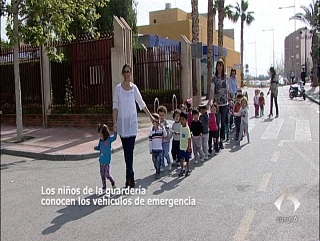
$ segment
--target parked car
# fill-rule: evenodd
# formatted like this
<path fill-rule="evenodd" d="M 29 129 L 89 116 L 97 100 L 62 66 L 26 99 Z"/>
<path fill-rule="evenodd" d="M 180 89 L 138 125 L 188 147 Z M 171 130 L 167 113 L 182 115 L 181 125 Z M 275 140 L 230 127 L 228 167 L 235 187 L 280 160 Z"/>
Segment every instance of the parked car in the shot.
<path fill-rule="evenodd" d="M 256 87 L 261 87 L 261 81 L 259 80 L 255 80 L 254 85 Z"/>
<path fill-rule="evenodd" d="M 262 82 L 261 80 L 261 85 L 259 86 L 263 87 L 266 87 L 267 85 L 267 81 L 263 80 Z"/>

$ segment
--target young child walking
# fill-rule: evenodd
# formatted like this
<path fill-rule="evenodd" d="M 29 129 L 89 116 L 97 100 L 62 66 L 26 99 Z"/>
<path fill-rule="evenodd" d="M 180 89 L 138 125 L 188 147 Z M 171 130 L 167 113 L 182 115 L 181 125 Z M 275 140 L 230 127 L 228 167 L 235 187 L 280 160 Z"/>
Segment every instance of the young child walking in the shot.
<path fill-rule="evenodd" d="M 191 135 L 189 127 L 187 124 L 188 114 L 184 112 L 183 112 L 181 113 L 180 114 L 180 121 L 181 125 L 180 130 L 180 150 L 179 155 L 181 170 L 178 177 L 182 177 L 185 173 L 186 178 L 191 173 L 190 164 L 190 158 L 192 149 L 191 148 Z M 184 164 L 185 161 L 187 164 L 187 171 L 185 171 Z"/>
<path fill-rule="evenodd" d="M 115 141 L 117 137 L 117 132 L 114 132 L 114 135 L 111 136 L 107 125 L 104 124 L 102 125 L 99 124 L 97 130 L 100 135 L 100 139 L 97 146 L 94 147 L 94 150 L 100 151 L 99 161 L 100 165 L 100 173 L 102 181 L 102 191 L 105 192 L 106 190 L 106 178 L 110 181 L 112 188 L 115 188 L 115 182 L 111 174 L 110 168 L 111 156 L 111 143 Z"/>
<path fill-rule="evenodd" d="M 243 97 L 243 95 L 241 94 L 237 94 L 237 101 L 234 107 L 234 111 L 235 121 L 236 131 L 235 140 L 238 141 L 239 139 L 240 128 L 241 122 L 240 110 L 241 108 L 241 100 Z"/>
<path fill-rule="evenodd" d="M 264 116 L 264 109 L 265 103 L 264 94 L 262 91 L 260 94 L 259 100 L 260 112 L 260 116 Z"/>
<path fill-rule="evenodd" d="M 254 97 L 253 99 L 255 111 L 255 117 L 259 117 L 259 92 L 261 92 L 257 89 L 256 88 Z"/>
<path fill-rule="evenodd" d="M 209 153 L 208 152 L 209 131 L 209 117 L 208 117 L 206 105 L 200 105 L 198 108 L 201 114 L 199 118 L 203 126 L 202 139 L 202 149 L 205 155 L 204 159 L 207 160 L 208 158 Z"/>
<path fill-rule="evenodd" d="M 248 127 L 248 119 L 249 121 L 248 114 L 249 110 L 248 109 L 248 103 L 246 98 L 245 97 L 241 99 L 241 106 L 240 113 L 241 119 L 240 134 L 239 141 L 238 139 L 237 144 L 240 144 L 240 141 L 242 141 L 243 137 L 244 130 L 246 130 L 247 140 L 249 144 L 250 142 Z"/>
<path fill-rule="evenodd" d="M 199 111 L 195 109 L 193 110 L 192 111 L 193 121 L 192 121 L 190 130 L 192 135 L 192 145 L 193 151 L 195 158 L 195 164 L 197 164 L 199 160 L 199 154 L 200 156 L 200 161 L 203 162 L 205 157 L 204 153 L 202 149 L 202 142 L 203 126 L 200 120 L 199 119 Z"/>
<path fill-rule="evenodd" d="M 166 159 L 167 160 L 168 170 L 170 170 L 172 169 L 172 165 L 169 153 L 170 145 L 170 139 L 172 138 L 172 134 L 170 131 L 170 126 L 167 120 L 166 121 L 167 112 L 167 108 L 164 106 L 159 106 L 157 110 L 159 117 L 160 124 L 165 128 L 167 134 L 166 137 L 163 138 L 162 146 L 163 150 L 163 156 L 161 164 L 161 171 L 163 171 L 165 170 L 165 166 L 164 159 Z"/>
<path fill-rule="evenodd" d="M 151 129 L 149 136 L 149 150 L 151 155 L 152 153 L 152 159 L 156 171 L 155 175 L 155 179 L 161 178 L 160 177 L 160 172 L 161 164 L 163 157 L 163 152 L 162 141 L 167 135 L 166 129 L 161 125 L 159 119 L 160 119 L 158 114 L 156 113 L 155 113 L 151 115 L 154 117 L 153 126 Z"/>
<path fill-rule="evenodd" d="M 208 143 L 209 149 L 209 154 L 212 155 L 213 148 L 212 147 L 214 147 L 215 153 L 216 154 L 218 154 L 219 150 L 218 143 L 219 134 L 218 127 L 216 119 L 216 115 L 218 111 L 218 105 L 215 103 L 211 106 L 210 111 L 211 111 L 209 114 L 209 139 Z M 214 146 L 213 146 L 212 145 L 212 141 L 214 144 Z"/>
<path fill-rule="evenodd" d="M 180 119 L 180 115 L 181 111 L 178 109 L 176 109 L 173 114 L 174 123 L 172 124 L 172 128 L 173 136 L 171 152 L 173 161 L 173 164 L 177 166 L 178 168 L 180 165 L 179 155 L 180 147 L 179 149 L 180 141 L 180 126 L 181 128 Z"/>

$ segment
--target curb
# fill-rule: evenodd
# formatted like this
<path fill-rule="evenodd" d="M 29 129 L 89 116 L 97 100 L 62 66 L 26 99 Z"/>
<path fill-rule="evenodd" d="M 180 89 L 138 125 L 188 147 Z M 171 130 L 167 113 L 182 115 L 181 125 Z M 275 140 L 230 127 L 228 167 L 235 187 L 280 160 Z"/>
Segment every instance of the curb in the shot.
<path fill-rule="evenodd" d="M 309 96 L 310 95 L 305 94 L 308 99 L 313 102 L 319 105 L 320 105 L 320 102 Z"/>
<path fill-rule="evenodd" d="M 94 152 L 86 154 L 51 154 L 41 153 L 29 152 L 14 150 L 5 149 L 1 149 L 0 151 L 2 155 L 3 154 L 28 158 L 32 158 L 38 160 L 59 161 L 79 161 L 87 159 L 98 158 L 99 156 L 99 152 Z M 135 140 L 135 144 L 138 144 L 148 139 L 148 137 L 145 137 Z M 115 153 L 120 151 L 124 148 L 121 146 L 114 149 L 112 149 L 112 153 Z"/>

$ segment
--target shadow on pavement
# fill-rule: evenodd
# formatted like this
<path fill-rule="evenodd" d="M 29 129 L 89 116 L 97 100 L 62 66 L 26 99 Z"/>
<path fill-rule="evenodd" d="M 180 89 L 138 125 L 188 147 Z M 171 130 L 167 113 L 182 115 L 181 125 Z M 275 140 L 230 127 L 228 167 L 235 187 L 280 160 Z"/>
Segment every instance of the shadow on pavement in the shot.
<path fill-rule="evenodd" d="M 17 164 L 26 162 L 26 160 L 20 160 L 22 161 L 18 161 L 5 164 L 1 164 L 1 170 L 4 170 L 9 168 L 9 166 L 12 166 Z"/>
<path fill-rule="evenodd" d="M 104 205 L 94 204 L 93 201 L 95 199 L 103 198 L 103 195 L 101 195 L 93 194 L 93 195 L 83 198 L 86 202 L 90 202 L 90 204 L 88 205 L 81 205 L 77 200 L 75 205 L 69 205 L 57 211 L 57 213 L 61 213 L 62 214 L 55 218 L 51 221 L 52 226 L 48 227 L 42 231 L 42 235 L 47 235 L 51 233 L 53 233 L 60 229 L 63 225 L 69 222 L 77 220 L 89 215 L 103 208 L 108 206 L 109 205 Z M 120 197 L 122 195 L 119 195 L 112 197 L 112 199 L 116 199 Z"/>

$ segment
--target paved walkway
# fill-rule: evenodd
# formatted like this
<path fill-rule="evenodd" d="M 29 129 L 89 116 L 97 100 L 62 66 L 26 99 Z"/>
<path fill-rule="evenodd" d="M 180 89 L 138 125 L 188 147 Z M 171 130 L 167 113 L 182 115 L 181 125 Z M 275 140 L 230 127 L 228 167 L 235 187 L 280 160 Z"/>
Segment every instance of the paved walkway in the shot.
<path fill-rule="evenodd" d="M 33 138 L 19 143 L 10 142 L 16 135 L 16 127 L 3 124 L 1 124 L 1 154 L 6 154 L 26 157 L 38 159 L 53 160 L 57 160 L 61 161 L 66 160 L 80 160 L 98 157 L 100 153 L 92 149 L 97 144 L 99 136 L 95 128 L 90 129 L 86 128 L 67 128 L 63 127 L 57 128 L 49 128 L 45 129 L 40 127 L 24 127 L 24 136 Z M 149 118 L 143 113 L 139 113 L 138 117 L 139 121 L 139 128 L 136 141 L 138 143 L 147 140 L 151 124 Z M 313 89 L 308 82 L 305 87 L 308 98 L 319 104 L 319 87 Z M 122 150 L 122 146 L 120 138 L 118 138 L 112 145 L 114 152 Z M 205 98 L 202 98 L 202 104 L 206 104 Z M 170 112 L 167 119 L 172 120 Z"/>

